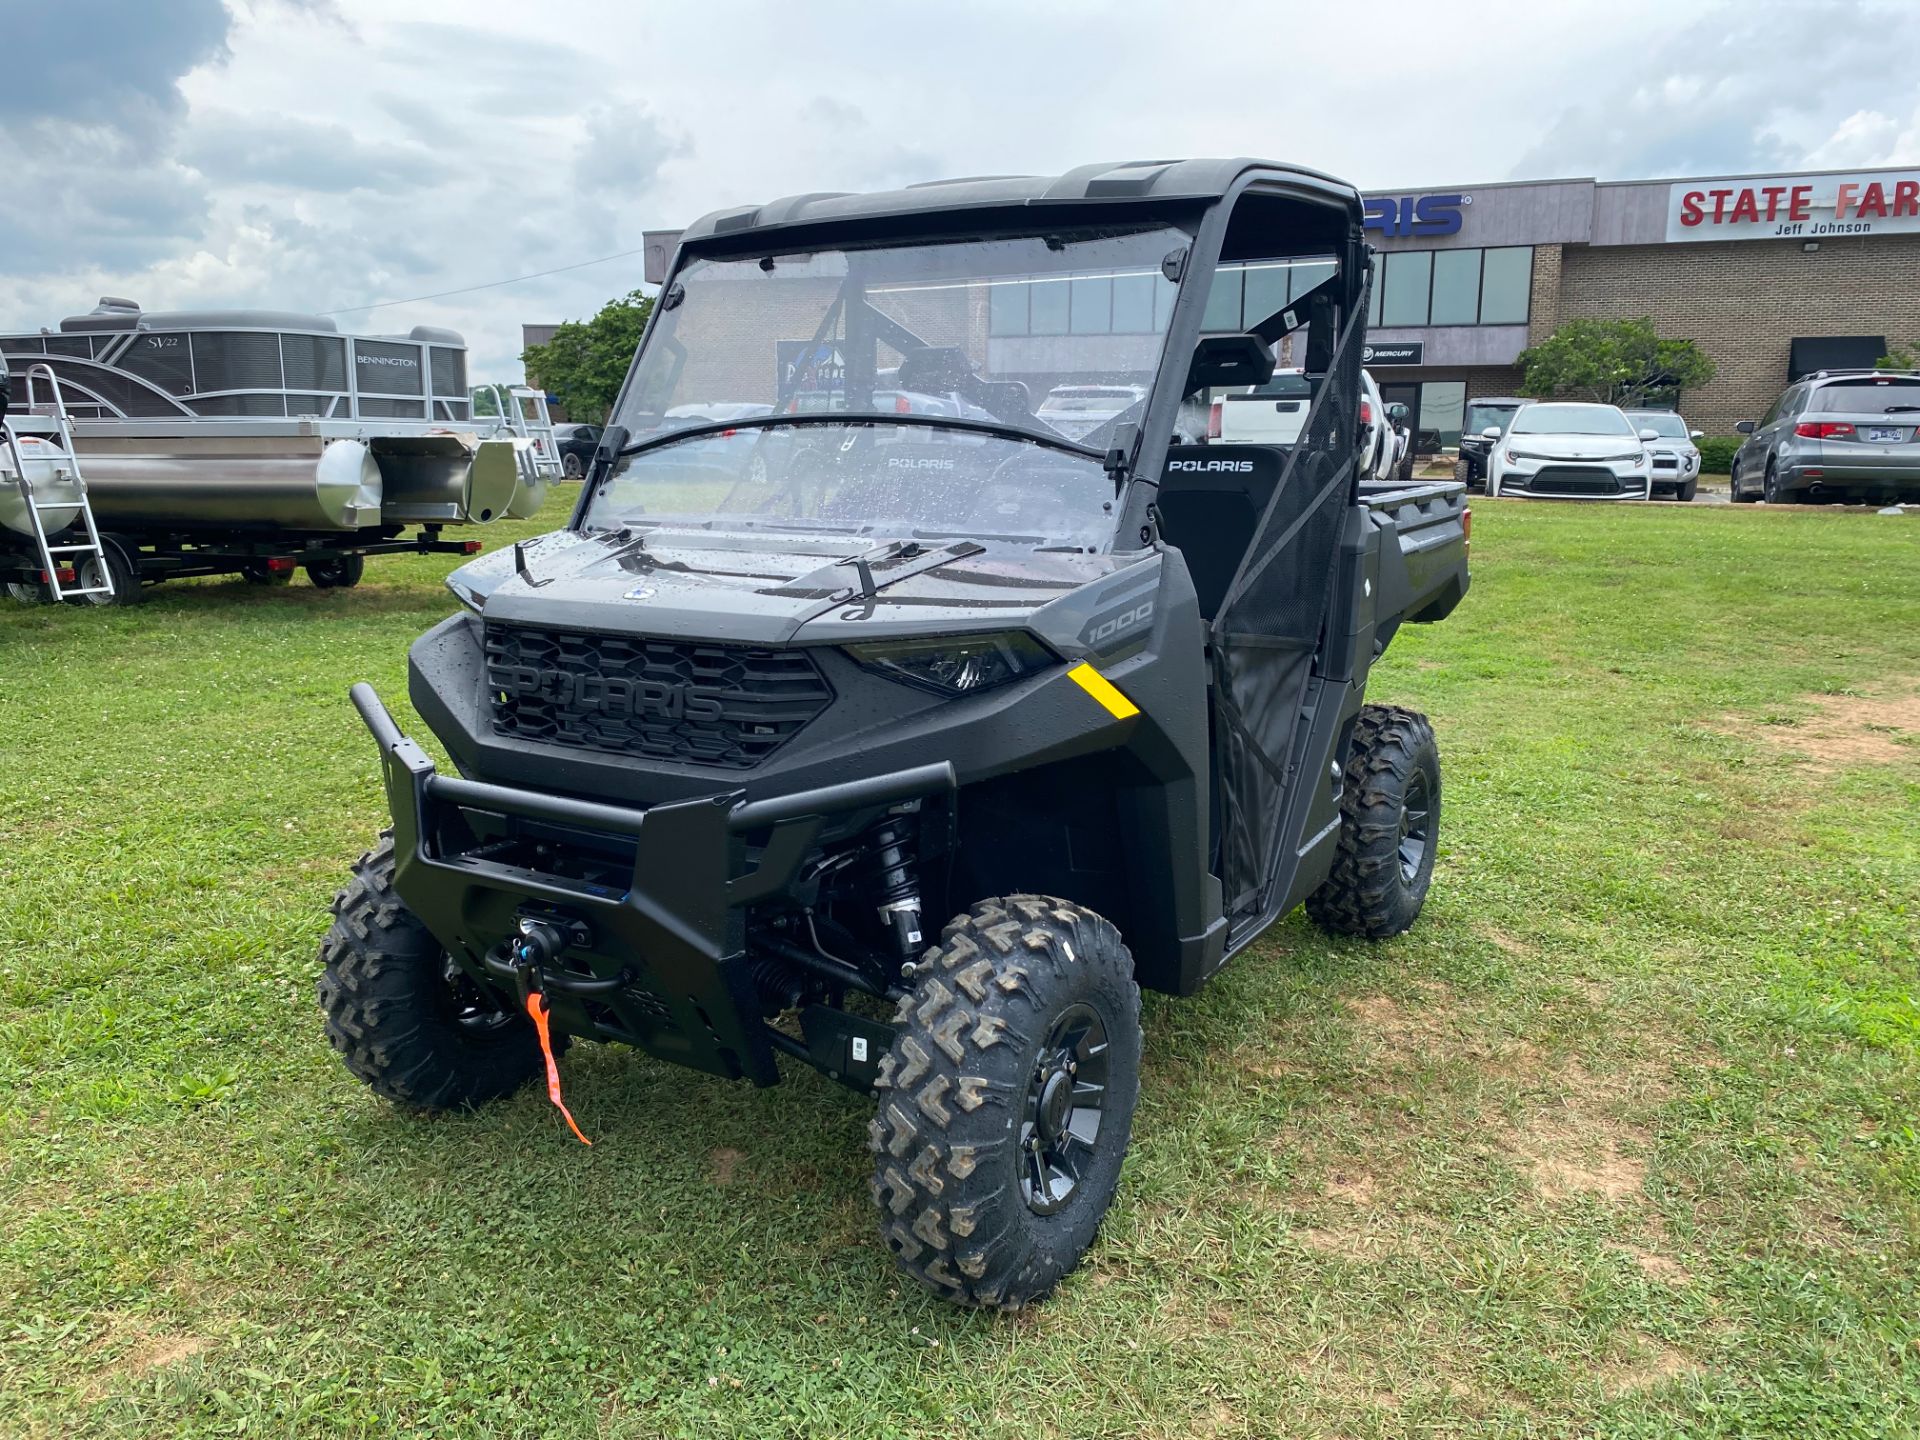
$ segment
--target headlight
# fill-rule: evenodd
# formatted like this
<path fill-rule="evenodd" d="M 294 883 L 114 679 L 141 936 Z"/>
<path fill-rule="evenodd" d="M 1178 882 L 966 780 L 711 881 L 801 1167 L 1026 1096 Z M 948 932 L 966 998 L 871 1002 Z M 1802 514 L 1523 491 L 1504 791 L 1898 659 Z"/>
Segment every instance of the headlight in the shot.
<path fill-rule="evenodd" d="M 1057 657 L 1039 641 L 1023 631 L 969 636 L 939 636 L 907 640 L 870 642 L 846 647 L 849 655 L 860 665 L 923 689 L 950 696 L 981 691 L 1016 680 L 1057 663 Z"/>

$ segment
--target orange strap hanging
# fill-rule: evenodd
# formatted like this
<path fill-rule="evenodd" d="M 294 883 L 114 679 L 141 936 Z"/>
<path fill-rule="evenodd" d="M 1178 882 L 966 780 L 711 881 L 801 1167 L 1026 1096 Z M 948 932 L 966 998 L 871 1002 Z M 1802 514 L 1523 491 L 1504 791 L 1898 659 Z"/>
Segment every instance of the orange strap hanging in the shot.
<path fill-rule="evenodd" d="M 569 1127 L 582 1144 L 591 1146 L 592 1142 L 583 1133 L 563 1101 L 559 1073 L 550 1040 L 547 1003 L 543 994 L 534 990 L 526 996 L 527 1012 L 534 1023 L 545 1065 L 548 1097 L 561 1112 Z"/>

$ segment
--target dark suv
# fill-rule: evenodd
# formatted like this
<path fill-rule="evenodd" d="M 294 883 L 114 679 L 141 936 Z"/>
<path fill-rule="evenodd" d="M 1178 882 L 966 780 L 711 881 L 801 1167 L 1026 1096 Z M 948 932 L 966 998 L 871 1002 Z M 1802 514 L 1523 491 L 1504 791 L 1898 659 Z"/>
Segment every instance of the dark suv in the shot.
<path fill-rule="evenodd" d="M 1815 372 L 1790 385 L 1760 422 L 1743 421 L 1735 428 L 1747 437 L 1731 463 L 1731 495 L 1735 502 L 1806 503 L 1830 499 L 1873 501 L 1920 498 L 1920 371 L 1827 370 Z"/>
<path fill-rule="evenodd" d="M 1527 401 L 1512 397 L 1488 397 L 1468 401 L 1463 422 L 1454 476 L 1457 481 L 1484 486 L 1493 441 L 1486 438 L 1483 431 L 1495 427 L 1504 434 L 1514 414 Z"/>

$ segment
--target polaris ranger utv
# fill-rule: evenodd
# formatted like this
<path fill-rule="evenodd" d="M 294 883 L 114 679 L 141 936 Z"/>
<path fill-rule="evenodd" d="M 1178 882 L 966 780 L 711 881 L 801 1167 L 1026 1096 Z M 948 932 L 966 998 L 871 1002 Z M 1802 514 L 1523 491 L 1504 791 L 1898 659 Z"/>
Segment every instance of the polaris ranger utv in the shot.
<path fill-rule="evenodd" d="M 1115 1191 L 1135 1109 L 1142 1044 L 1138 987 L 1189 995 L 1296 904 L 1336 934 L 1389 937 L 1414 923 L 1432 877 L 1442 789 L 1434 734 L 1418 713 L 1362 704 L 1368 672 L 1402 622 L 1445 618 L 1468 586 L 1464 487 L 1362 481 L 1359 362 L 1371 265 L 1355 189 L 1308 169 L 1231 159 L 1087 166 L 1053 178 L 972 179 L 874 195 L 805 195 L 705 217 L 685 233 L 568 528 L 452 573 L 462 609 L 412 646 L 409 697 L 460 773 L 443 774 L 363 684 L 352 696 L 379 749 L 394 826 L 336 899 L 318 990 L 330 1038 L 353 1073 L 398 1104 L 431 1110 L 485 1103 L 543 1075 L 560 1101 L 552 1055 L 570 1038 L 623 1042 L 690 1068 L 771 1086 L 784 1056 L 874 1098 L 872 1190 L 884 1239 L 906 1271 L 958 1303 L 1014 1308 L 1045 1294 L 1077 1264 Z M 1213 392 L 1267 382 L 1283 340 L 1310 381 L 1309 415 L 1289 446 L 1207 443 Z M 1063 384 L 1138 392 L 1092 430 L 1068 435 L 1037 414 Z"/>

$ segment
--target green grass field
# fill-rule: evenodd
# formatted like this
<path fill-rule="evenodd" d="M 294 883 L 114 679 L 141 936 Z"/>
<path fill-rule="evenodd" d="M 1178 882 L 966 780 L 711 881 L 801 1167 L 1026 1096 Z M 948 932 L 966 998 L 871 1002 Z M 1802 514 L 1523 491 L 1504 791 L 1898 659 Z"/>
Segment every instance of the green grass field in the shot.
<path fill-rule="evenodd" d="M 312 991 L 330 894 L 384 819 L 372 747 L 344 698 L 350 681 L 372 679 L 402 715 L 406 643 L 451 608 L 443 559 L 376 560 L 356 592 L 212 582 L 164 586 L 145 607 L 104 613 L 0 606 L 0 1425 L 3 1435 L 866 1436 L 1915 1435 L 1920 1421 L 1920 520 L 1815 510 L 1493 504 L 1476 515 L 1474 591 L 1448 624 L 1405 631 L 1375 676 L 1374 697 L 1425 708 L 1440 734 L 1448 790 L 1439 870 L 1423 923 L 1389 944 L 1333 942 L 1292 916 L 1191 1002 L 1148 997 L 1143 1096 L 1123 1189 L 1087 1262 L 1049 1304 L 1015 1318 L 956 1313 L 897 1280 L 866 1198 L 865 1103 L 808 1073 L 765 1093 L 592 1046 L 566 1060 L 570 1104 L 596 1144 L 582 1149 L 536 1090 L 480 1114 L 424 1121 L 394 1112 L 353 1082 L 324 1045 Z"/>

